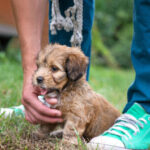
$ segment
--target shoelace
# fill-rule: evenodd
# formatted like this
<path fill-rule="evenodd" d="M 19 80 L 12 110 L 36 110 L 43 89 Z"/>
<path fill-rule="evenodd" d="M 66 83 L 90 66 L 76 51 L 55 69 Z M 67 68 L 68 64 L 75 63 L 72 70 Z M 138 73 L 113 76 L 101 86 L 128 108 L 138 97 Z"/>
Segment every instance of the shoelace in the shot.
<path fill-rule="evenodd" d="M 112 127 L 107 131 L 104 133 L 108 133 L 116 135 L 122 137 L 126 138 L 127 140 L 132 138 L 132 137 L 128 131 L 122 128 L 123 127 L 129 128 L 130 129 L 134 131 L 134 135 L 136 135 L 138 131 L 139 132 L 140 132 L 140 128 L 143 128 L 144 126 L 143 122 L 144 123 L 147 124 L 147 121 L 143 118 L 138 119 L 138 120 L 134 117 L 132 115 L 126 114 L 121 115 L 117 120 L 116 119 L 115 126 Z M 121 131 L 122 133 L 117 132 L 117 131 Z"/>

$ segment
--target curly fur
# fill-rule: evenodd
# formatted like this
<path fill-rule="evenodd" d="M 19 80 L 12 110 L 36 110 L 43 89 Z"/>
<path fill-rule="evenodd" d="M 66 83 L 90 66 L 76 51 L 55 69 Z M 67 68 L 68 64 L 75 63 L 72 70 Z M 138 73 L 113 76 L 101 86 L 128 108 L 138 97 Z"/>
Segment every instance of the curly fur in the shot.
<path fill-rule="evenodd" d="M 57 104 L 57 109 L 61 110 L 63 115 L 64 120 L 65 120 L 63 128 L 63 136 L 64 140 L 68 141 L 68 140 L 72 143 L 77 144 L 77 140 L 75 130 L 78 132 L 79 136 L 90 140 L 92 138 L 102 133 L 106 130 L 111 126 L 112 126 L 116 118 L 120 115 L 119 111 L 112 106 L 102 95 L 98 94 L 93 91 L 88 83 L 85 78 L 86 74 L 86 71 L 88 63 L 88 59 L 79 48 L 73 47 L 69 47 L 56 44 L 52 45 L 49 45 L 43 50 L 39 53 L 37 60 L 37 64 L 38 68 L 35 73 L 33 77 L 33 84 L 42 88 L 47 89 L 47 92 L 46 96 L 51 97 L 51 94 L 56 91 L 58 92 L 57 97 L 60 101 L 58 106 Z M 48 125 L 41 125 L 40 134 L 42 136 L 51 132 L 55 129 L 58 124 L 50 124 Z M 43 81 L 39 84 L 37 81 L 38 76 L 43 77 Z"/>

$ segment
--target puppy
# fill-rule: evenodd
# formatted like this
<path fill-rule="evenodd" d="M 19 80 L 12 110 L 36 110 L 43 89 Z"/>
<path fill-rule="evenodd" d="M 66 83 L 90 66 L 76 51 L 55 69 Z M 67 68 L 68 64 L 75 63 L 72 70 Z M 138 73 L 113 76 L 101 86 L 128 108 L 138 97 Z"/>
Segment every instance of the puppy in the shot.
<path fill-rule="evenodd" d="M 49 45 L 43 50 L 39 53 L 37 60 L 37 69 L 33 76 L 33 85 L 43 89 L 47 91 L 45 97 L 56 97 L 58 100 L 58 104 L 54 108 L 58 109 L 62 112 L 64 121 L 63 133 L 63 137 L 64 141 L 69 141 L 74 144 L 77 144 L 77 139 L 76 132 L 79 136 L 90 140 L 92 138 L 99 135 L 112 126 L 116 118 L 120 115 L 119 111 L 112 106 L 103 96 L 94 92 L 86 80 L 86 71 L 88 63 L 88 59 L 79 48 L 73 47 L 69 47 L 56 44 L 52 45 Z M 41 125 L 41 127 L 39 135 L 44 136 L 55 130 L 55 129 L 58 124 L 50 124 L 46 125 Z"/>

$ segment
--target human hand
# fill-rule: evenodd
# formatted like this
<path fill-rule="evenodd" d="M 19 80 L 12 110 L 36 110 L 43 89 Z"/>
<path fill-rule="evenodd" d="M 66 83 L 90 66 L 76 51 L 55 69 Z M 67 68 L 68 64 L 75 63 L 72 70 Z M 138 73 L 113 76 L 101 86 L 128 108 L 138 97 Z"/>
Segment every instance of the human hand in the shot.
<path fill-rule="evenodd" d="M 41 91 L 32 85 L 32 72 L 34 71 L 28 71 L 28 73 L 25 73 L 24 76 L 23 88 L 22 97 L 22 102 L 25 107 L 25 116 L 26 120 L 33 124 L 44 123 L 56 123 L 61 122 L 63 121 L 61 117 L 61 112 L 58 110 L 49 108 L 41 103 L 38 99 L 38 95 L 41 95 Z M 53 105 L 57 104 L 57 99 L 53 98 L 51 99 L 47 99 L 47 102 Z"/>

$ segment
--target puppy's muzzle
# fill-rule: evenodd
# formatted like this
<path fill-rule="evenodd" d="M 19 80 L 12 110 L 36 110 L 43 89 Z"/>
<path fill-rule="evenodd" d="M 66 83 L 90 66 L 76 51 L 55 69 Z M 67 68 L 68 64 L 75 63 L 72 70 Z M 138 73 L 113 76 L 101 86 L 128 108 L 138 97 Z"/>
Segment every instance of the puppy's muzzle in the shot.
<path fill-rule="evenodd" d="M 38 76 L 36 79 L 38 84 L 43 83 L 44 79 L 42 76 Z"/>

